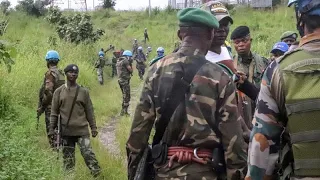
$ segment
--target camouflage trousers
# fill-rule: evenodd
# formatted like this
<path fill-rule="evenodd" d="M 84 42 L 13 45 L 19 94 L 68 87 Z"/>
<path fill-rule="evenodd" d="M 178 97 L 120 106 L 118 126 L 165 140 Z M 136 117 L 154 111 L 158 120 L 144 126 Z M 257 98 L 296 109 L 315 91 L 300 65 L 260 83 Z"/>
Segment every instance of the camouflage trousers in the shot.
<path fill-rule="evenodd" d="M 92 175 L 97 175 L 100 173 L 101 169 L 91 147 L 89 135 L 85 136 L 64 136 L 62 137 L 63 149 L 63 155 L 64 167 L 66 170 L 70 170 L 74 169 L 75 165 L 75 147 L 76 143 L 77 143 L 80 149 L 81 154 L 87 166 L 91 172 Z"/>
<path fill-rule="evenodd" d="M 120 88 L 122 92 L 123 97 L 122 106 L 122 111 L 126 111 L 126 113 L 129 105 L 130 99 L 130 79 L 126 80 L 120 79 L 118 81 Z"/>
<path fill-rule="evenodd" d="M 145 64 L 137 64 L 136 67 L 138 71 L 138 74 L 141 80 L 142 80 L 145 73 L 145 68 L 146 68 Z"/>
<path fill-rule="evenodd" d="M 102 85 L 104 81 L 103 80 L 103 69 L 101 68 L 97 68 L 97 72 L 98 78 L 99 83 Z"/>
<path fill-rule="evenodd" d="M 45 112 L 45 118 L 46 130 L 47 136 L 49 132 L 50 120 L 51 111 L 50 109 L 46 109 Z M 52 140 L 54 139 L 56 138 L 56 134 L 54 134 L 53 139 L 51 139 L 48 135 L 47 138 L 48 136 L 48 141 L 51 148 L 55 148 L 56 146 L 54 141 Z"/>
<path fill-rule="evenodd" d="M 114 64 L 112 64 L 112 76 L 111 74 L 112 77 L 117 76 L 117 72 L 116 65 Z"/>

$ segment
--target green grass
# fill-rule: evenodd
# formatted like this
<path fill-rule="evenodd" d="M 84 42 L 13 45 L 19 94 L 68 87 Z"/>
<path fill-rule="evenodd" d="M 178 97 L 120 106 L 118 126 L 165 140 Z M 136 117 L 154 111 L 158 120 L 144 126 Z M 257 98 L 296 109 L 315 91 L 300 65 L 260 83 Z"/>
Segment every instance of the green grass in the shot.
<path fill-rule="evenodd" d="M 164 47 L 167 55 L 174 49 L 174 43 L 178 40 L 176 33 L 178 29 L 176 16 L 174 12 L 161 12 L 149 18 L 145 12 L 118 12 L 102 10 L 95 12 L 91 12 L 95 27 L 104 29 L 106 33 L 101 40 L 91 45 L 74 45 L 57 40 L 57 46 L 50 46 L 47 42 L 50 36 L 57 37 L 53 27 L 42 18 L 29 17 L 22 13 L 18 12 L 10 14 L 10 23 L 6 33 L 2 39 L 13 43 L 18 52 L 12 71 L 9 75 L 5 68 L 0 65 L 0 126 L 2 133 L 0 140 L 0 179 L 75 179 L 79 180 L 92 179 L 90 174 L 78 150 L 76 156 L 76 170 L 72 173 L 65 173 L 62 169 L 62 156 L 57 160 L 57 154 L 48 148 L 44 125 L 44 120 L 42 116 L 39 131 L 35 131 L 36 121 L 36 112 L 38 91 L 46 68 L 44 57 L 47 50 L 54 49 L 58 51 L 62 59 L 58 66 L 63 67 L 70 63 L 78 63 L 80 70 L 79 83 L 89 88 L 94 107 L 98 126 L 102 127 L 111 117 L 117 115 L 121 108 L 121 93 L 116 79 L 110 78 L 111 68 L 106 66 L 105 74 L 105 86 L 100 86 L 97 81 L 96 72 L 93 68 L 93 62 L 96 58 L 98 50 L 102 47 L 106 48 L 111 44 L 115 45 L 117 49 L 131 49 L 133 39 L 137 38 L 142 43 L 144 28 L 148 28 L 150 42 L 141 45 L 145 48 L 149 45 L 154 49 L 150 57 L 154 57 L 156 48 L 160 46 Z M 295 22 L 293 10 L 288 8 L 281 8 L 274 11 L 256 11 L 244 8 L 238 8 L 233 13 L 234 23 L 231 28 L 230 32 L 239 25 L 248 25 L 251 29 L 251 35 L 253 39 L 252 50 L 268 57 L 270 49 L 284 31 L 295 30 Z M 120 150 L 123 157 L 119 159 L 110 154 L 97 138 L 92 139 L 93 149 L 103 170 L 103 175 L 100 179 L 121 180 L 126 178 L 126 168 L 122 163 L 125 158 L 125 144 L 130 130 L 132 117 L 122 117 L 117 125 L 116 135 L 120 145 Z M 131 89 L 139 89 L 141 82 L 137 77 L 136 70 L 131 82 Z M 133 95 L 140 96 L 139 91 Z M 111 58 L 111 52 L 106 55 Z"/>

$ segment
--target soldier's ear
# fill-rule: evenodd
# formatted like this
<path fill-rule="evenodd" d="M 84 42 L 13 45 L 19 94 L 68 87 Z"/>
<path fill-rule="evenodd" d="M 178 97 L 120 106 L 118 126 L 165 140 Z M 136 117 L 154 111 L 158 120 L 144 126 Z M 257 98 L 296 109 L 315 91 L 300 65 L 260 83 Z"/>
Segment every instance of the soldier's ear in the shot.
<path fill-rule="evenodd" d="M 178 36 L 180 40 L 182 40 L 182 36 L 180 30 L 177 31 L 177 36 Z"/>

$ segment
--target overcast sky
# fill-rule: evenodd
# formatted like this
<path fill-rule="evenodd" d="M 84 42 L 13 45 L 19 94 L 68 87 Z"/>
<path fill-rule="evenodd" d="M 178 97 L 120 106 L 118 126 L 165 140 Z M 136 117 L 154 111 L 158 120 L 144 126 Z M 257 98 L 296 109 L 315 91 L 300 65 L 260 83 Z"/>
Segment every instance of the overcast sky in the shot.
<path fill-rule="evenodd" d="M 115 8 L 118 10 L 122 10 L 139 9 L 147 7 L 149 3 L 149 0 L 116 0 L 116 4 Z M 168 3 L 168 1 L 166 0 L 151 0 L 151 6 L 154 7 L 156 6 L 161 7 L 166 7 Z M 101 3 L 104 0 L 87 0 L 87 3 L 88 9 L 92 9 L 94 3 L 95 6 Z M 80 2 L 85 0 L 70 0 L 70 7 L 76 9 L 81 8 L 81 6 L 80 4 L 76 4 L 76 2 Z M 62 8 L 67 8 L 68 6 L 68 0 L 54 0 L 57 1 L 63 2 L 63 4 L 59 5 Z M 15 6 L 19 0 L 8 0 L 11 2 L 12 6 Z"/>

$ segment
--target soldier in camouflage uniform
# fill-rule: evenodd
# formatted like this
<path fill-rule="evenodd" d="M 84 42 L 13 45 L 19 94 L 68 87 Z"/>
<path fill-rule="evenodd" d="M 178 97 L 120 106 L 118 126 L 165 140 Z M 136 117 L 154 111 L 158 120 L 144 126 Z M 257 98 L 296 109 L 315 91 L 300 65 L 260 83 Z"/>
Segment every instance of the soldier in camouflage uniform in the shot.
<path fill-rule="evenodd" d="M 103 74 L 103 69 L 105 65 L 105 56 L 104 51 L 99 51 L 98 56 L 99 54 L 99 57 L 95 63 L 95 67 L 97 70 L 98 80 L 101 85 L 103 85 L 104 81 Z"/>
<path fill-rule="evenodd" d="M 136 108 L 129 138 L 126 145 L 128 158 L 128 174 L 130 180 L 134 178 L 138 164 L 144 150 L 147 146 L 150 133 L 155 121 L 157 130 L 166 130 L 161 142 L 153 146 L 153 150 L 163 141 L 165 149 L 159 154 L 163 154 L 165 162 L 161 164 L 155 164 L 156 180 L 208 180 L 220 178 L 237 179 L 244 178 L 246 163 L 246 146 L 242 136 L 242 131 L 236 103 L 234 85 L 226 73 L 217 65 L 207 61 L 205 56 L 212 42 L 213 28 L 218 28 L 218 23 L 214 16 L 208 12 L 197 8 L 187 8 L 178 12 L 178 17 L 180 21 L 178 35 L 182 42 L 181 47 L 178 52 L 165 56 L 164 59 L 151 65 L 140 97 L 140 101 Z M 170 111 L 173 103 L 178 104 L 168 119 L 161 119 L 168 116 L 165 112 Z M 224 168 L 214 170 L 211 164 L 226 163 Z M 169 121 L 167 127 L 159 127 L 163 121 Z M 220 151 L 225 155 L 217 156 L 211 152 Z M 178 94 L 182 94 L 181 99 L 174 99 Z M 187 86 L 187 90 L 181 89 L 181 86 Z M 185 80 L 190 79 L 191 84 Z"/>
<path fill-rule="evenodd" d="M 57 125 L 59 119 L 61 122 L 61 132 L 63 148 L 63 152 L 64 166 L 66 170 L 72 170 L 75 165 L 75 146 L 76 142 L 79 145 L 81 154 L 84 159 L 86 164 L 90 170 L 93 176 L 98 176 L 101 170 L 97 160 L 90 144 L 90 135 L 88 125 L 90 126 L 92 137 L 96 137 L 98 133 L 97 130 L 93 107 L 89 93 L 88 89 L 82 87 L 76 83 L 77 77 L 78 77 L 79 69 L 77 65 L 72 64 L 67 66 L 64 70 L 67 77 L 67 83 L 58 88 L 54 93 L 53 97 L 51 113 L 50 120 L 50 125 L 49 134 L 51 137 L 54 133 L 54 129 Z"/>
<path fill-rule="evenodd" d="M 248 165 L 248 174 L 246 179 L 250 180 L 275 179 L 279 178 L 272 175 L 280 174 L 280 179 L 287 180 L 313 180 L 320 179 L 320 150 L 319 145 L 320 141 L 319 137 L 320 127 L 319 119 L 320 113 L 319 105 L 320 95 L 319 91 L 320 37 L 320 1 L 316 0 L 291 0 L 288 5 L 296 4 L 297 22 L 297 27 L 302 37 L 298 48 L 297 49 L 287 53 L 279 59 L 272 62 L 266 69 L 262 79 L 261 88 L 253 121 L 254 126 L 252 131 L 249 148 Z"/>
<path fill-rule="evenodd" d="M 114 51 L 113 54 L 114 55 L 112 59 L 112 65 L 111 63 L 112 69 L 112 77 L 117 76 L 117 71 L 116 64 L 119 58 L 120 58 L 121 52 L 122 51 Z"/>
<path fill-rule="evenodd" d="M 134 58 L 136 61 L 136 69 L 138 70 L 138 74 L 140 79 L 143 80 L 143 77 L 145 73 L 146 63 L 145 65 L 146 59 L 146 57 L 144 53 L 143 54 L 143 49 L 141 46 L 138 48 L 138 52 Z"/>
<path fill-rule="evenodd" d="M 264 71 L 268 64 L 268 59 L 265 58 L 251 51 L 251 45 L 252 39 L 250 35 L 250 29 L 246 26 L 239 26 L 232 32 L 231 36 L 231 40 L 233 41 L 237 54 L 234 58 L 234 66 L 237 71 L 241 71 L 248 77 L 248 81 L 254 84 L 258 89 L 260 86 L 263 70 Z M 242 103 L 242 106 L 239 106 L 239 110 L 241 114 L 244 119 L 247 126 L 251 129 L 252 127 L 251 121 L 252 121 L 254 111 L 255 107 L 255 102 L 253 101 L 247 96 L 242 93 L 239 93 L 238 102 Z"/>
<path fill-rule="evenodd" d="M 137 40 L 138 39 L 134 39 L 133 47 L 132 48 L 132 52 L 133 56 L 138 52 L 138 48 L 139 46 Z"/>
<path fill-rule="evenodd" d="M 133 70 L 132 69 L 131 59 L 132 55 L 131 51 L 126 50 L 126 51 L 123 52 L 122 57 L 119 58 L 117 64 L 116 63 L 118 78 L 118 82 L 123 95 L 122 108 L 120 115 L 129 115 L 128 110 L 130 99 L 130 81 L 132 74 Z"/>
<path fill-rule="evenodd" d="M 39 94 L 39 100 L 37 112 L 38 116 L 40 116 L 44 111 L 45 113 L 45 117 L 46 129 L 47 135 L 49 132 L 50 115 L 51 109 L 51 103 L 53 94 L 56 89 L 65 83 L 65 80 L 63 71 L 59 69 L 58 68 L 57 66 L 60 59 L 59 53 L 53 50 L 51 50 L 47 52 L 45 59 L 47 62 L 48 71 L 45 73 L 43 83 L 40 89 Z M 50 138 L 49 139 L 49 144 L 53 149 L 54 145 Z"/>

